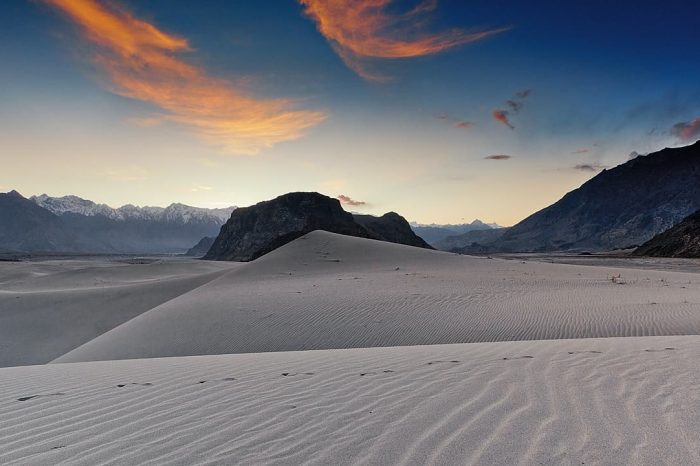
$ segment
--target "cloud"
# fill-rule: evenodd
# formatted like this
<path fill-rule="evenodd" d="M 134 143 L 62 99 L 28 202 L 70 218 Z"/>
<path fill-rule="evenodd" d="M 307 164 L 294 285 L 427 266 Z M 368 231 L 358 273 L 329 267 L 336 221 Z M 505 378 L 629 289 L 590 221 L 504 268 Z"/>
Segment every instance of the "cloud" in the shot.
<path fill-rule="evenodd" d="M 597 172 L 606 168 L 608 167 L 606 166 L 595 163 L 591 163 L 593 164 L 579 164 L 572 167 L 575 170 L 587 172 Z"/>
<path fill-rule="evenodd" d="M 450 123 L 452 127 L 459 129 L 466 130 L 471 129 L 474 125 L 474 123 L 451 116 L 445 113 L 440 113 L 436 115 L 435 114 L 435 118 L 446 123 Z"/>
<path fill-rule="evenodd" d="M 152 116 L 150 117 L 133 117 L 126 120 L 131 124 L 144 128 L 149 128 L 157 126 L 163 123 L 164 117 Z"/>
<path fill-rule="evenodd" d="M 351 206 L 362 206 L 368 204 L 364 201 L 361 201 L 355 200 L 348 196 L 341 194 L 336 197 L 340 200 L 341 204 Z"/>
<path fill-rule="evenodd" d="M 395 13 L 386 11 L 394 0 L 298 0 L 304 7 L 304 13 L 316 22 L 318 30 L 331 44 L 345 64 L 364 79 L 376 81 L 386 81 L 388 77 L 371 71 L 368 67 L 368 60 L 377 59 L 393 59 L 415 57 L 435 54 L 454 47 L 483 39 L 508 29 L 504 28 L 469 32 L 457 29 L 435 33 L 426 32 L 425 28 L 427 20 L 426 15 L 437 8 L 437 0 L 424 0 L 407 12 Z"/>
<path fill-rule="evenodd" d="M 507 126 L 511 129 L 516 128 L 511 123 L 509 119 L 509 112 L 501 109 L 497 109 L 492 112 L 492 116 L 494 120 L 503 124 Z"/>
<path fill-rule="evenodd" d="M 102 175 L 112 180 L 122 182 L 138 182 L 147 180 L 149 176 L 149 171 L 144 167 L 133 165 L 116 168 L 110 168 L 104 171 Z"/>
<path fill-rule="evenodd" d="M 680 122 L 674 125 L 671 129 L 671 134 L 683 141 L 689 142 L 693 142 L 698 139 L 700 139 L 700 117 L 699 117 L 687 122 Z"/>
<path fill-rule="evenodd" d="M 491 155 L 484 157 L 484 159 L 489 160 L 498 160 L 496 161 L 508 160 L 512 158 L 512 156 L 503 154 L 497 154 L 495 155 Z"/>
<path fill-rule="evenodd" d="M 583 154 L 591 152 L 589 151 L 591 150 L 587 148 L 583 148 L 571 152 L 571 154 Z"/>
<path fill-rule="evenodd" d="M 214 190 L 214 188 L 210 186 L 197 185 L 190 189 L 191 192 L 197 192 L 210 191 Z"/>
<path fill-rule="evenodd" d="M 524 108 L 524 100 L 532 93 L 531 89 L 526 89 L 521 91 L 516 92 L 513 98 L 506 100 L 504 104 L 505 109 L 503 108 L 498 108 L 492 111 L 492 116 L 494 120 L 509 127 L 511 129 L 515 129 L 515 127 L 511 121 L 511 116 L 516 115 Z"/>
<path fill-rule="evenodd" d="M 239 154 L 255 154 L 280 142 L 300 138 L 309 129 L 325 119 L 324 112 L 297 109 L 297 102 L 289 99 L 260 99 L 252 96 L 238 84 L 211 76 L 203 69 L 177 56 L 183 52 L 193 52 L 187 40 L 162 31 L 152 24 L 137 18 L 114 2 L 100 3 L 96 0 L 42 0 L 47 4 L 57 9 L 79 27 L 85 40 L 91 45 L 93 62 L 106 78 L 105 86 L 115 94 L 152 104 L 164 112 L 163 118 L 185 125 L 206 141 L 220 147 L 227 152 Z"/>

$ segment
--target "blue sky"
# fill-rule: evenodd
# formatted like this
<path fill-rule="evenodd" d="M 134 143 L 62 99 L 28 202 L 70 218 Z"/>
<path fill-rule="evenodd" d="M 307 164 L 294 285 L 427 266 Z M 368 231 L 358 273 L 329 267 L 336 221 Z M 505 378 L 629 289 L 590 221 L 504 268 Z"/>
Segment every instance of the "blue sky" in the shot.
<path fill-rule="evenodd" d="M 133 69 L 108 72 L 96 56 L 114 58 L 116 42 L 99 42 L 80 20 L 67 14 L 60 2 L 8 0 L 0 6 L 0 101 L 0 140 L 0 187 L 30 194 L 74 194 L 115 205 L 126 203 L 163 205 L 176 201 L 202 206 L 245 205 L 292 190 L 317 190 L 332 196 L 344 195 L 365 203 L 347 208 L 379 214 L 392 209 L 415 221 L 453 223 L 476 218 L 510 225 L 556 200 L 603 168 L 624 162 L 633 150 L 641 153 L 692 142 L 700 136 L 700 86 L 700 62 L 697 58 L 699 4 L 688 1 L 648 2 L 539 2 L 493 1 L 384 2 L 382 16 L 392 20 L 421 5 L 426 10 L 404 22 L 368 32 L 344 20 L 343 0 L 310 2 L 352 38 L 361 34 L 365 43 L 340 43 L 297 0 L 192 2 L 184 0 L 113 1 L 79 0 L 91 8 L 101 8 L 123 21 L 131 18 L 188 44 L 158 51 L 157 60 L 173 58 L 194 72 L 199 84 L 182 84 L 186 90 L 200 91 L 207 86 L 231 95 L 224 105 L 206 109 L 206 123 L 186 112 L 192 101 L 173 103 L 145 97 L 122 82 Z M 375 51 L 372 34 L 401 41 L 402 47 L 424 36 L 441 37 L 449 31 L 468 33 L 508 29 L 429 53 L 403 57 L 367 57 Z M 227 107 L 238 105 L 241 91 L 244 104 L 263 108 L 267 135 L 239 138 L 241 111 L 228 116 Z M 285 128 L 266 126 L 286 114 Z M 225 138 L 211 127 L 226 122 Z M 506 121 L 493 118 L 498 110 L 507 110 Z M 138 79 L 159 79 L 137 72 Z"/>

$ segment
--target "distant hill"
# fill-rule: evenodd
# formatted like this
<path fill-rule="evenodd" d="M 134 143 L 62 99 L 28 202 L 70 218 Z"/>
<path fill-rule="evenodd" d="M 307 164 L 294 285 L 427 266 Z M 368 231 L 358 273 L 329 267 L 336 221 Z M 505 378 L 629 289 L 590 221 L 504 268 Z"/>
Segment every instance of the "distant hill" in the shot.
<path fill-rule="evenodd" d="M 312 231 L 321 230 L 351 236 L 395 242 L 428 248 L 430 247 L 413 233 L 405 219 L 397 214 L 391 213 L 381 217 L 359 215 L 355 216 L 343 210 L 338 200 L 313 192 L 297 192 L 286 194 L 271 200 L 235 210 L 225 225 L 204 258 L 214 260 L 249 261 L 257 258 Z"/>
<path fill-rule="evenodd" d="M 700 210 L 699 210 L 668 230 L 657 235 L 634 251 L 634 255 L 644 256 L 671 257 L 700 258 Z"/>
<path fill-rule="evenodd" d="M 472 231 L 479 230 L 486 230 L 501 227 L 496 224 L 487 224 L 477 219 L 470 223 L 460 224 L 447 224 L 443 225 L 437 224 L 423 224 L 411 223 L 411 227 L 416 234 L 422 238 L 428 243 L 436 247 L 439 242 L 447 237 L 459 235 Z"/>
<path fill-rule="evenodd" d="M 476 254 L 489 252 L 492 244 L 498 240 L 509 228 L 488 228 L 490 229 L 475 230 L 469 231 L 460 235 L 450 236 L 443 239 L 435 244 L 436 248 L 443 251 L 456 252 L 467 254 Z"/>
<path fill-rule="evenodd" d="M 560 201 L 532 215 L 509 229 L 491 246 L 493 251 L 516 252 L 573 250 L 608 250 L 638 246 L 671 227 L 700 208 L 700 141 L 690 146 L 678 148 L 669 148 L 644 156 L 640 156 L 612 169 L 603 171 L 577 189 L 565 195 Z"/>

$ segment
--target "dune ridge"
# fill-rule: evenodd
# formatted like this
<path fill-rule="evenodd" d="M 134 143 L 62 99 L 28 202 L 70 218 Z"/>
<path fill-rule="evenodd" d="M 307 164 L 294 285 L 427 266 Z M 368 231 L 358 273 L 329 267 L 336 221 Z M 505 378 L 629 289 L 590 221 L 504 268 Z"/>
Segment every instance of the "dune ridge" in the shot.
<path fill-rule="evenodd" d="M 234 353 L 521 340 L 629 336 L 700 334 L 700 276 L 692 273 L 553 264 L 463 256 L 317 231 L 144 313 L 56 359 L 60 362 Z"/>
<path fill-rule="evenodd" d="M 696 407 L 700 397 L 700 341 L 694 336 L 508 342 L 207 356 L 82 363 L 0 369 L 0 462 L 4 464 L 231 464 L 563 464 L 697 464 L 700 460 Z"/>
<path fill-rule="evenodd" d="M 83 261 L 56 261 L 0 263 L 0 367 L 46 363 L 138 315 L 210 281 L 238 265 L 230 263 L 211 263 L 200 261 L 167 260 L 139 263 L 103 259 Z"/>

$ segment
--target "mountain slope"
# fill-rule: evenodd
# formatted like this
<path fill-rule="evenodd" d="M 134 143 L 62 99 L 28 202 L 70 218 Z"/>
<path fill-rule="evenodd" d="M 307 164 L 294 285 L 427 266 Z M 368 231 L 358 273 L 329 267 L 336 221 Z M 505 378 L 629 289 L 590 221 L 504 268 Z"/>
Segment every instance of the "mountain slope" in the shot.
<path fill-rule="evenodd" d="M 204 236 L 215 236 L 235 208 L 215 209 L 205 209 L 174 203 L 165 208 L 159 207 L 138 207 L 131 205 L 126 205 L 116 209 L 74 196 L 52 197 L 45 195 L 31 197 L 31 201 L 60 217 L 62 224 L 75 235 L 90 241 L 77 246 L 80 252 L 147 253 L 183 253 Z"/>
<path fill-rule="evenodd" d="M 66 252 L 72 252 L 79 249 L 79 237 L 69 229 L 59 217 L 25 198 L 15 191 L 7 193 L 0 193 L 0 248 L 11 251 L 34 252 L 38 251 L 47 252 L 61 251 Z"/>
<path fill-rule="evenodd" d="M 635 255 L 645 256 L 670 257 L 700 258 L 700 210 L 685 219 L 680 223 L 666 231 L 657 235 L 634 251 Z"/>
<path fill-rule="evenodd" d="M 353 214 L 354 220 L 365 228 L 375 239 L 418 247 L 432 249 L 432 247 L 412 230 L 408 222 L 401 216 L 394 212 L 389 212 L 380 217 L 369 215 Z"/>
<path fill-rule="evenodd" d="M 691 146 L 667 149 L 631 160 L 610 170 L 605 170 L 554 204 L 532 215 L 508 230 L 494 245 L 494 250 L 523 252 L 585 249 L 600 250 L 628 247 L 641 244 L 669 228 L 700 208 L 700 141 Z"/>

